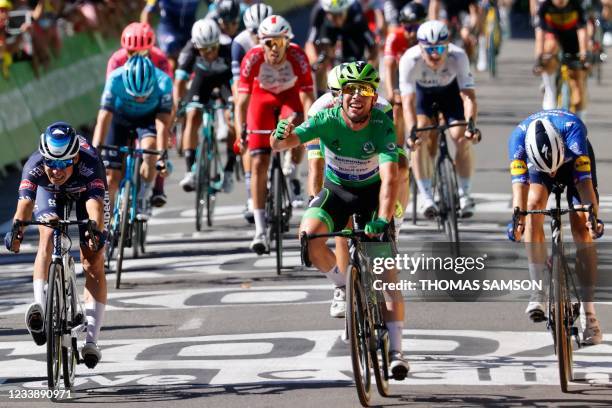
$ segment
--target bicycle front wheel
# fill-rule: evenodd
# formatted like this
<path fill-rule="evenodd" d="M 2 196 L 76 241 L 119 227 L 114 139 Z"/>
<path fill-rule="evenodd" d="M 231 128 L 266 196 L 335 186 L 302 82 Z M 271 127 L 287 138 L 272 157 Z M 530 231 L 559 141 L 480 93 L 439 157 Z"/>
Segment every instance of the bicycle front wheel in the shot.
<path fill-rule="evenodd" d="M 283 177 L 284 177 L 280 168 L 274 168 L 273 173 L 273 183 L 274 205 L 274 212 L 273 216 L 272 227 L 274 230 L 275 243 L 276 259 L 276 269 L 277 275 L 281 275 L 282 264 L 283 242 L 283 236 L 284 230 L 283 226 L 284 222 L 283 211 L 283 187 L 282 183 L 284 182 Z"/>
<path fill-rule="evenodd" d="M 379 394 L 384 397 L 389 397 L 389 336 L 383 322 L 381 322 L 382 326 L 375 329 L 373 336 L 375 336 L 374 346 L 370 351 L 375 380 Z"/>
<path fill-rule="evenodd" d="M 127 180 L 117 199 L 120 200 L 120 224 L 116 269 L 116 280 L 115 285 L 116 289 L 120 288 L 122 270 L 125 248 L 130 237 L 131 232 L 130 229 L 130 214 L 129 216 L 131 197 L 131 182 Z"/>
<path fill-rule="evenodd" d="M 371 362 L 369 349 L 370 323 L 367 313 L 367 303 L 359 275 L 359 268 L 353 264 L 350 264 L 347 271 L 346 300 L 346 316 L 352 366 L 355 383 L 359 400 L 364 407 L 368 407 L 371 396 Z"/>
<path fill-rule="evenodd" d="M 566 272 L 568 267 L 563 258 L 557 255 L 553 257 L 553 267 L 552 271 L 554 286 L 554 300 L 551 306 L 554 308 L 553 316 L 554 320 L 554 334 L 555 350 L 557 357 L 558 363 L 560 384 L 562 392 L 568 392 L 568 382 L 573 381 L 573 375 L 572 370 L 573 360 L 572 356 L 573 350 L 571 330 L 572 322 L 572 307 L 566 280 Z"/>
<path fill-rule="evenodd" d="M 66 389 L 70 389 L 74 383 L 76 368 L 78 357 L 71 343 L 69 344 L 62 344 L 62 368 L 64 385 Z M 75 279 L 72 277 L 67 281 L 66 294 L 66 315 L 70 323 L 67 328 L 69 330 L 73 327 L 78 326 L 82 317 L 79 317 L 78 300 L 78 296 Z"/>
<path fill-rule="evenodd" d="M 208 170 L 208 164 L 205 156 L 207 151 L 207 147 L 208 143 L 206 138 L 204 138 L 198 148 L 196 170 L 196 200 L 195 204 L 196 212 L 195 219 L 196 217 L 196 230 L 201 232 L 206 195 L 209 187 Z"/>
<path fill-rule="evenodd" d="M 216 194 L 221 188 L 223 174 L 220 157 L 217 148 L 216 141 L 212 140 L 209 147 L 210 151 L 209 158 L 208 176 L 209 184 L 206 194 L 207 194 L 207 223 L 208 227 L 212 227 L 214 218 L 214 213 L 216 205 Z"/>
<path fill-rule="evenodd" d="M 459 255 L 458 211 L 459 207 L 458 190 L 454 166 L 451 160 L 448 158 L 442 161 L 438 168 L 439 173 L 440 207 L 445 231 L 450 244 L 451 255 L 455 256 Z"/>
<path fill-rule="evenodd" d="M 45 318 L 47 345 L 47 367 L 48 389 L 53 390 L 59 387 L 61 368 L 62 332 L 63 321 L 61 300 L 62 292 L 61 271 L 62 265 L 58 263 L 52 263 L 49 269 L 46 310 L 45 313 Z"/>

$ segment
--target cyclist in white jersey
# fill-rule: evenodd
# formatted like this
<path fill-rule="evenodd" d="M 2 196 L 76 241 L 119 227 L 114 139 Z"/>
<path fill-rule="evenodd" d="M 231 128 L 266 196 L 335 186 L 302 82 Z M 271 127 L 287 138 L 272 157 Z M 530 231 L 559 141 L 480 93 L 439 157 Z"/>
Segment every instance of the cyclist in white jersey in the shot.
<path fill-rule="evenodd" d="M 449 43 L 449 34 L 446 25 L 439 21 L 429 21 L 421 25 L 417 33 L 419 44 L 407 50 L 400 60 L 399 75 L 403 112 L 406 128 L 413 132 L 415 127 L 431 126 L 435 118 L 432 106 L 435 102 L 448 123 L 467 120 L 476 120 L 477 110 L 474 79 L 471 72 L 467 55 L 461 48 Z M 473 216 L 474 202 L 470 196 L 471 176 L 473 169 L 473 158 L 472 143 L 478 141 L 474 138 L 475 134 L 464 126 L 450 128 L 450 135 L 456 147 L 456 164 L 462 217 Z M 419 191 L 423 198 L 422 211 L 426 218 L 434 217 L 438 209 L 432 197 L 430 158 L 438 152 L 434 132 L 428 135 L 420 132 L 418 141 L 413 148 L 412 167 Z M 423 143 L 429 144 L 427 154 L 417 147 Z M 412 141 L 408 138 L 408 144 L 412 146 Z"/>

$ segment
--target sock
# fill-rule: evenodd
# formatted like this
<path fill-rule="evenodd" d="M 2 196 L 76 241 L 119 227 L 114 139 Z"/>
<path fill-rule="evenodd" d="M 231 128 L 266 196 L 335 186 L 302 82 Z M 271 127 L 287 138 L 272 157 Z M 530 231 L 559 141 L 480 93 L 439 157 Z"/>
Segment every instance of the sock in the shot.
<path fill-rule="evenodd" d="M 478 49 L 478 61 L 477 68 L 480 70 L 485 70 L 487 66 L 486 44 L 486 40 L 485 36 L 480 36 L 479 38 Z"/>
<path fill-rule="evenodd" d="M 236 155 L 230 150 L 228 150 L 227 153 L 228 156 L 226 165 L 224 169 L 224 172 L 233 172 L 236 161 Z"/>
<path fill-rule="evenodd" d="M 405 216 L 403 212 L 401 216 L 402 217 L 394 217 L 395 235 L 396 244 L 397 243 L 399 239 L 400 232 Z"/>
<path fill-rule="evenodd" d="M 35 279 L 33 280 L 34 302 L 39 304 L 43 307 L 43 311 L 46 306 L 45 286 L 46 282 L 45 280 L 41 279 Z"/>
<path fill-rule="evenodd" d="M 544 288 L 546 285 L 545 276 L 546 264 L 529 263 L 528 265 L 529 275 L 531 280 L 542 281 L 543 285 L 543 290 L 542 292 L 534 291 L 530 300 L 530 301 L 535 300 L 533 296 L 538 296 L 537 301 L 543 301 L 543 299 L 539 299 L 546 291 Z"/>
<path fill-rule="evenodd" d="M 261 234 L 264 234 L 266 230 L 265 209 L 254 209 L 253 211 L 254 215 L 256 230 L 255 234 L 257 236 Z"/>
<path fill-rule="evenodd" d="M 323 274 L 326 276 L 327 280 L 328 279 L 333 283 L 335 287 L 342 287 L 346 285 L 346 278 L 344 274 L 340 272 L 340 271 L 337 265 L 336 265 L 329 271 Z"/>
<path fill-rule="evenodd" d="M 397 351 L 402 352 L 402 334 L 404 323 L 403 321 L 389 321 L 385 323 L 389 333 L 390 347 L 390 351 Z"/>
<path fill-rule="evenodd" d="M 186 165 L 186 171 L 190 173 L 195 162 L 195 150 L 193 149 L 186 149 L 184 152 L 185 161 Z"/>
<path fill-rule="evenodd" d="M 88 303 L 85 308 L 87 324 L 87 329 L 86 342 L 97 342 L 105 312 L 105 304 L 95 301 L 92 303 Z"/>
<path fill-rule="evenodd" d="M 139 198 L 142 199 L 146 199 L 150 195 L 152 188 L 152 183 L 150 182 L 145 182 L 143 181 L 141 185 L 141 188 L 139 194 Z"/>
<path fill-rule="evenodd" d="M 432 184 L 431 179 L 417 179 L 416 181 L 419 191 L 419 193 L 426 195 L 428 197 L 433 199 L 432 186 Z"/>
<path fill-rule="evenodd" d="M 551 74 L 544 72 L 542 74 L 542 79 L 544 86 L 545 91 L 542 106 L 544 110 L 550 109 L 554 109 L 556 106 L 556 87 L 554 75 L 555 74 Z"/>
<path fill-rule="evenodd" d="M 471 190 L 471 178 L 469 177 L 463 177 L 457 176 L 458 181 L 458 185 L 459 195 L 462 196 L 469 195 Z"/>
<path fill-rule="evenodd" d="M 246 172 L 245 173 L 245 183 L 246 187 L 247 197 L 249 200 L 251 197 L 251 173 L 252 172 L 248 171 Z"/>
<path fill-rule="evenodd" d="M 157 174 L 155 181 L 155 183 L 153 189 L 154 194 L 163 194 L 164 190 L 164 179 L 162 176 L 158 175 Z"/>

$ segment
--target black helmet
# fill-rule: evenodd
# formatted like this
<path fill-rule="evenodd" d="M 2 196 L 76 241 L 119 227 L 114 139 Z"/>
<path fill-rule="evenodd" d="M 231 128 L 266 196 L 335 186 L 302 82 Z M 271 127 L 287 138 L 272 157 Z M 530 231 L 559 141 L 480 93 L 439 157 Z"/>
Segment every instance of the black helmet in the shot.
<path fill-rule="evenodd" d="M 238 21 L 240 17 L 240 5 L 238 0 L 216 0 L 215 2 L 217 6 L 216 12 L 218 18 L 224 21 Z"/>
<path fill-rule="evenodd" d="M 426 11 L 424 6 L 419 3 L 411 2 L 405 6 L 401 9 L 399 19 L 400 23 L 419 23 L 423 22 L 426 18 Z"/>

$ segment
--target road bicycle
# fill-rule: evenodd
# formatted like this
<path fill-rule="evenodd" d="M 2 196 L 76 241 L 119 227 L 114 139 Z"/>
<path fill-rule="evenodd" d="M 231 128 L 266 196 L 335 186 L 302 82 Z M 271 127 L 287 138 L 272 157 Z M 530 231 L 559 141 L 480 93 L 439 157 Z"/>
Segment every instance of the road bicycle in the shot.
<path fill-rule="evenodd" d="M 384 321 L 382 305 L 384 300 L 374 289 L 373 284 L 378 278 L 373 271 L 365 247 L 364 242 L 374 242 L 366 236 L 364 230 L 354 230 L 346 229 L 339 232 L 320 234 L 308 234 L 304 232 L 300 233 L 301 262 L 308 267 L 312 266 L 309 255 L 308 241 L 312 239 L 336 237 L 342 237 L 349 240 L 350 261 L 346 275 L 346 328 L 349 341 L 353 374 L 360 403 L 366 407 L 370 405 L 373 372 L 379 394 L 384 397 L 389 396 L 389 369 L 390 365 L 389 354 L 389 334 Z M 396 251 L 393 238 L 388 242 L 392 247 L 392 251 Z"/>
<path fill-rule="evenodd" d="M 458 187 L 455 164 L 449 153 L 447 138 L 447 131 L 454 127 L 465 126 L 476 134 L 477 141 L 481 139 L 481 133 L 475 126 L 473 121 L 463 122 L 456 122 L 449 124 L 443 120 L 436 120 L 439 122 L 433 125 L 415 129 L 410 136 L 413 142 L 416 140 L 416 135 L 421 132 L 437 131 L 438 153 L 435 162 L 432 183 L 434 198 L 438 207 L 436 217 L 439 228 L 443 228 L 447 236 L 450 246 L 452 256 L 459 256 L 460 240 L 458 226 L 458 220 L 460 217 L 460 204 Z M 434 118 L 439 118 L 439 111 L 437 105 L 434 103 Z"/>
<path fill-rule="evenodd" d="M 196 151 L 196 159 L 194 164 L 195 184 L 196 188 L 195 209 L 195 223 L 197 232 L 202 230 L 205 211 L 206 208 L 206 225 L 210 228 L 213 224 L 215 207 L 216 203 L 216 194 L 221 191 L 224 180 L 224 171 L 216 135 L 217 130 L 215 121 L 216 117 L 215 112 L 220 109 L 228 109 L 229 105 L 224 103 L 221 97 L 218 89 L 214 90 L 209 103 L 204 107 L 202 115 L 202 125 L 200 131 L 200 142 Z"/>
<path fill-rule="evenodd" d="M 559 379 L 562 392 L 568 392 L 568 382 L 573 380 L 573 338 L 578 348 L 581 346 L 578 329 L 575 324 L 580 316 L 581 298 L 576 286 L 575 272 L 570 269 L 567 260 L 564 249 L 561 218 L 563 214 L 582 212 L 587 212 L 592 223 L 596 225 L 591 205 L 584 208 L 572 208 L 562 209 L 560 203 L 565 186 L 561 184 L 555 184 L 552 189 L 555 199 L 555 207 L 544 210 L 533 210 L 523 211 L 516 207 L 513 214 L 513 232 L 517 228 L 519 217 L 534 214 L 542 214 L 551 217 L 552 247 L 552 255 L 549 262 L 548 285 L 549 290 L 547 327 L 552 333 L 556 357 L 558 362 Z"/>
<path fill-rule="evenodd" d="M 132 247 L 134 259 L 139 256 L 139 252 L 143 254 L 146 252 L 146 240 L 148 229 L 147 216 L 139 211 L 148 212 L 149 204 L 147 197 L 140 197 L 143 202 L 139 205 L 139 193 L 141 189 L 141 179 L 139 170 L 141 166 L 144 154 L 159 155 L 165 157 L 166 153 L 157 150 L 136 148 L 132 146 L 123 146 L 101 145 L 100 148 L 125 154 L 124 174 L 120 184 L 109 226 L 108 244 L 106 248 L 106 260 L 108 269 L 111 269 L 111 261 L 117 252 L 115 266 L 116 278 L 115 285 L 116 289 L 120 289 L 121 276 L 123 269 L 123 263 L 126 247 Z"/>
<path fill-rule="evenodd" d="M 85 363 L 78 353 L 77 343 L 79 334 L 85 332 L 87 328 L 83 304 L 78 294 L 75 271 L 75 262 L 70 253 L 72 242 L 68 232 L 68 227 L 72 225 L 86 226 L 89 236 L 95 236 L 96 222 L 89 220 L 66 220 L 69 216 L 71 207 L 70 203 L 66 203 L 62 219 L 43 221 L 17 221 L 14 225 L 13 230 L 15 235 L 18 227 L 33 225 L 49 227 L 53 229 L 53 247 L 52 258 L 48 273 L 45 315 L 45 329 L 47 352 L 46 359 L 48 386 L 50 390 L 59 389 L 61 376 L 65 389 L 71 389 L 74 383 L 77 364 Z"/>

